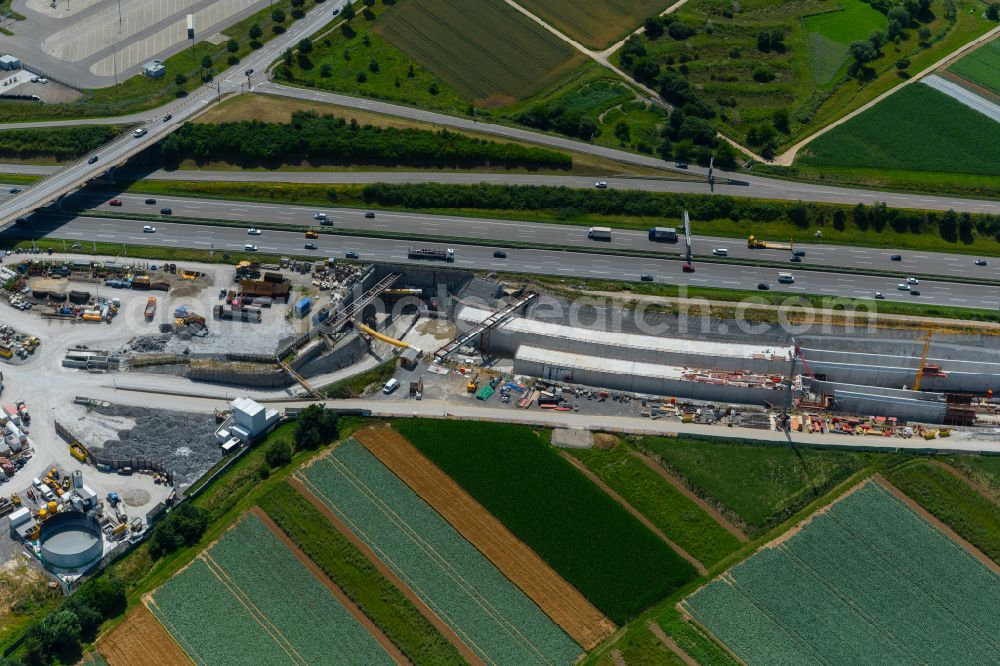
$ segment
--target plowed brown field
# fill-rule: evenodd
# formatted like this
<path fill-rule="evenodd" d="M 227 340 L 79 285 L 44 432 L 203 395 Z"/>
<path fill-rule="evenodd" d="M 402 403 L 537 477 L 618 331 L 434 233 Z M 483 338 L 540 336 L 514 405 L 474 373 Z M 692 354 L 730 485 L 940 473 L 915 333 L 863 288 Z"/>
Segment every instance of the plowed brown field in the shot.
<path fill-rule="evenodd" d="M 403 437 L 389 428 L 382 427 L 359 431 L 354 437 L 445 519 L 585 650 L 590 650 L 615 631 L 615 625 L 568 583 L 552 570 L 544 561 Z"/>
<path fill-rule="evenodd" d="M 140 604 L 131 611 L 124 621 L 107 634 L 98 639 L 95 646 L 110 666 L 193 666 L 192 660 L 188 657 L 146 606 Z"/>

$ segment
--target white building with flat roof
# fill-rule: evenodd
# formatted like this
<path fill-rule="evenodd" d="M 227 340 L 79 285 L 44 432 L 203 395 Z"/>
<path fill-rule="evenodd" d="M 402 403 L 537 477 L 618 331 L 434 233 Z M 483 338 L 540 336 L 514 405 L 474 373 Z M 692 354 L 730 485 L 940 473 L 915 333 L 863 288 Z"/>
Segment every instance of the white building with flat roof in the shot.
<path fill-rule="evenodd" d="M 227 427 L 227 434 L 246 442 L 250 441 L 267 430 L 269 426 L 278 420 L 280 413 L 273 409 L 267 409 L 259 403 L 247 397 L 233 399 L 230 404 L 232 416 L 232 421 Z"/>

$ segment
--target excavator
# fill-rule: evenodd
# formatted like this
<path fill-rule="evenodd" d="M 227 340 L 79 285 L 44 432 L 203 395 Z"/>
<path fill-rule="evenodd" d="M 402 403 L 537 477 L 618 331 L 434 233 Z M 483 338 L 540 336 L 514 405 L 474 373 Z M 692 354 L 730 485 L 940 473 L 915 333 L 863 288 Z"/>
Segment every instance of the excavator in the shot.
<path fill-rule="evenodd" d="M 469 394 L 474 394 L 478 388 L 479 384 L 478 380 L 480 375 L 481 374 L 477 372 L 475 376 L 470 378 L 467 384 L 466 389 Z"/>

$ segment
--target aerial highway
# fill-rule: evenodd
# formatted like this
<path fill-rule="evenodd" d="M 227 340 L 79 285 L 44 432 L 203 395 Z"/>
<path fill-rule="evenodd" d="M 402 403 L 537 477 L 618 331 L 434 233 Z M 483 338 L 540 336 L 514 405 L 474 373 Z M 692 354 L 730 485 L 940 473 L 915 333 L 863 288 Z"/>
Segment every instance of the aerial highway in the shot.
<path fill-rule="evenodd" d="M 505 258 L 494 257 L 494 247 L 448 243 L 457 252 L 454 264 L 433 262 L 427 265 L 489 271 L 501 271 L 556 276 L 638 281 L 645 275 L 653 281 L 688 286 L 756 290 L 759 282 L 766 282 L 772 292 L 871 299 L 876 291 L 882 291 L 887 300 L 994 309 L 1000 307 L 1000 291 L 991 286 L 928 280 L 919 281 L 920 297 L 896 288 L 899 280 L 885 276 L 832 273 L 821 271 L 793 271 L 795 283 L 783 284 L 778 282 L 779 269 L 727 264 L 700 264 L 697 273 L 680 273 L 676 262 L 661 259 L 537 249 L 509 249 Z M 80 242 L 79 250 L 86 251 L 86 243 L 121 243 L 242 253 L 246 244 L 254 244 L 260 253 L 343 258 L 347 252 L 356 252 L 361 261 L 408 262 L 407 251 L 408 246 L 427 244 L 404 239 L 325 235 L 316 240 L 317 250 L 306 250 L 302 233 L 265 230 L 259 235 L 249 235 L 246 228 L 156 222 L 154 234 L 143 232 L 143 221 L 85 217 L 66 220 L 39 219 L 31 228 L 39 237 L 50 236 L 67 239 L 67 249 L 72 249 L 72 241 Z"/>
<path fill-rule="evenodd" d="M 414 212 L 377 211 L 374 218 L 365 218 L 365 210 L 346 208 L 326 208 L 163 196 L 155 197 L 156 204 L 145 204 L 147 196 L 136 194 L 114 195 L 122 206 L 110 206 L 108 194 L 83 190 L 67 200 L 66 211 L 91 208 L 127 218 L 131 215 L 156 215 L 164 207 L 170 208 L 174 216 L 246 222 L 248 227 L 267 224 L 300 225 L 303 229 L 320 225 L 313 217 L 319 211 L 325 212 L 333 223 L 333 228 L 362 232 L 459 239 L 464 238 L 496 242 L 498 246 L 514 243 L 577 247 L 592 250 L 610 249 L 661 253 L 676 260 L 684 255 L 684 243 L 651 242 L 645 230 L 613 229 L 611 241 L 595 241 L 588 238 L 586 226 L 466 217 L 458 215 L 438 215 Z M 692 247 L 695 257 L 722 258 L 712 256 L 716 249 L 725 249 L 727 258 L 787 263 L 790 270 L 816 270 L 825 267 L 852 268 L 860 271 L 905 273 L 916 276 L 937 276 L 967 279 L 1000 281 L 1000 260 L 989 261 L 985 267 L 976 264 L 977 256 L 879 248 L 850 247 L 818 243 L 795 244 L 795 249 L 805 252 L 800 263 L 791 263 L 789 249 L 749 249 L 745 238 L 727 238 L 693 234 Z M 45 222 L 43 212 L 31 219 Z M 679 271 L 676 262 L 670 270 Z M 134 221 L 140 227 L 146 222 Z M 692 227 L 697 233 L 697 221 Z"/>
<path fill-rule="evenodd" d="M 12 222 L 82 186 L 89 180 L 124 162 L 132 156 L 163 138 L 226 93 L 241 89 L 250 78 L 243 73 L 253 70 L 262 72 L 285 50 L 301 39 L 323 28 L 331 19 L 332 8 L 343 5 L 347 0 L 338 0 L 319 5 L 304 18 L 251 54 L 240 64 L 218 75 L 214 86 L 202 86 L 186 97 L 147 114 L 134 115 L 130 118 L 137 122 L 141 116 L 142 126 L 134 133 L 130 131 L 111 142 L 28 187 L 18 194 L 0 202 L 0 226 Z"/>

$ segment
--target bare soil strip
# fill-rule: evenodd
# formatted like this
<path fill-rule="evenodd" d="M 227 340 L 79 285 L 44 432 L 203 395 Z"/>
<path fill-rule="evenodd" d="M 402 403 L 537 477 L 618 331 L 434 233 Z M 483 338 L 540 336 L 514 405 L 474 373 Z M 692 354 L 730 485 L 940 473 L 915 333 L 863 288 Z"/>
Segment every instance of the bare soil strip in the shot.
<path fill-rule="evenodd" d="M 638 451 L 631 450 L 630 453 L 667 481 L 677 490 L 694 502 L 718 523 L 742 542 L 748 541 L 747 535 L 737 526 L 728 520 L 705 500 L 699 497 L 654 460 Z"/>
<path fill-rule="evenodd" d="M 407 658 L 370 618 L 361 611 L 309 556 L 305 554 L 293 540 L 259 507 L 252 507 L 251 512 L 268 527 L 275 536 L 293 553 L 303 566 L 315 576 L 345 608 L 373 637 L 398 664 L 407 665 L 411 663 Z"/>
<path fill-rule="evenodd" d="M 97 649 L 110 666 L 192 666 L 193 662 L 163 626 L 145 605 L 139 604 L 129 613 L 128 617 L 111 631 L 100 637 L 96 643 Z"/>
<path fill-rule="evenodd" d="M 975 546 L 966 540 L 944 523 L 938 519 L 880 474 L 876 474 L 873 478 L 887 490 L 914 510 L 924 519 L 968 551 L 992 571 L 1000 575 L 1000 566 Z"/>
<path fill-rule="evenodd" d="M 615 632 L 616 626 L 498 520 L 404 438 L 389 428 L 366 429 L 355 434 L 355 438 L 434 509 L 572 638 L 587 651 Z"/>
<path fill-rule="evenodd" d="M 311 492 L 298 477 L 293 476 L 288 478 L 288 482 L 328 520 L 334 528 L 363 553 L 374 566 L 413 603 L 418 610 L 459 652 L 472 665 L 485 666 L 483 660 L 465 644 L 450 627 L 439 618 L 418 595 L 413 592 L 360 538 L 341 521 L 331 509 Z"/>
<path fill-rule="evenodd" d="M 620 504 L 678 554 L 694 566 L 700 575 L 704 575 L 708 571 L 704 565 L 671 539 L 622 497 L 582 463 L 565 451 L 560 451 L 561 456 L 565 459 L 614 500 Z"/>
<path fill-rule="evenodd" d="M 692 658 L 675 642 L 670 638 L 654 620 L 647 620 L 647 626 L 652 633 L 669 649 L 682 661 L 689 666 L 699 666 L 698 662 Z"/>
<path fill-rule="evenodd" d="M 618 649 L 613 649 L 610 654 L 611 659 L 614 665 L 615 666 L 627 666 L 627 663 L 624 659 L 621 653 Z"/>

